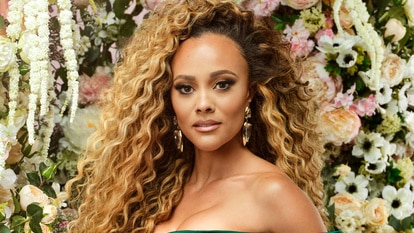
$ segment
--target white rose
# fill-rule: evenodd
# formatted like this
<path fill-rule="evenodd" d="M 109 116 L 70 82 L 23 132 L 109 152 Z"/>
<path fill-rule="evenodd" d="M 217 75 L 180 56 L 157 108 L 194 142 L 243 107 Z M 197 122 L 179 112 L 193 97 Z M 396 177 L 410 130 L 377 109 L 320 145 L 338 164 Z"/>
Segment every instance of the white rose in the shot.
<path fill-rule="evenodd" d="M 395 54 L 391 53 L 386 56 L 383 61 L 382 64 L 381 68 L 382 76 L 386 83 L 391 87 L 400 84 L 404 76 L 405 68 L 405 64 L 402 58 L 398 56 Z"/>
<path fill-rule="evenodd" d="M 364 214 L 367 222 L 372 225 L 376 226 L 380 226 L 386 224 L 388 221 L 388 212 L 386 206 L 386 201 L 383 199 L 379 198 L 375 198 L 370 201 L 364 205 Z"/>
<path fill-rule="evenodd" d="M 81 153 L 85 149 L 86 145 L 87 138 L 96 130 L 99 124 L 100 114 L 100 107 L 93 105 L 86 106 L 88 107 L 78 109 L 76 113 L 76 117 L 72 123 L 67 119 L 63 125 L 63 131 L 65 135 L 65 140 L 67 140 L 67 145 L 69 149 L 76 153 Z M 65 141 L 60 142 L 65 144 Z"/>
<path fill-rule="evenodd" d="M 56 218 L 57 214 L 57 210 L 56 206 L 50 205 L 46 205 L 45 207 L 44 205 L 43 212 L 44 216 L 41 221 L 41 222 L 45 224 L 49 224 L 53 222 Z"/>
<path fill-rule="evenodd" d="M 404 6 L 405 13 L 407 17 L 409 26 L 414 26 L 414 0 L 406 0 Z"/>
<path fill-rule="evenodd" d="M 15 55 L 16 51 L 16 47 L 14 43 L 4 37 L 0 37 L 0 73 L 2 72 L 6 72 L 14 65 L 16 61 L 16 57 Z"/>
<path fill-rule="evenodd" d="M 388 37 L 393 35 L 392 42 L 397 42 L 402 39 L 405 35 L 406 33 L 406 29 L 403 24 L 399 20 L 392 18 L 386 23 L 385 28 L 384 37 Z"/>
<path fill-rule="evenodd" d="M 19 193 L 20 199 L 20 203 L 22 210 L 26 211 L 28 205 L 32 203 L 39 203 L 40 206 L 44 206 L 48 204 L 48 197 L 43 191 L 36 187 L 32 185 L 27 185 L 23 187 Z"/>

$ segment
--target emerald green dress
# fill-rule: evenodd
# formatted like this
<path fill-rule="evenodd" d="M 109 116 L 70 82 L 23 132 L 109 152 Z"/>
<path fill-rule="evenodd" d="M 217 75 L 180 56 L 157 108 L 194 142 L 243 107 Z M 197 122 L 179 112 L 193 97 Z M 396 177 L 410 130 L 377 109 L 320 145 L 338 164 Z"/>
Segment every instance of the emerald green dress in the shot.
<path fill-rule="evenodd" d="M 169 233 L 247 233 L 245 232 L 232 231 L 226 230 L 182 230 L 178 231 L 174 231 Z M 325 232 L 328 233 L 342 233 L 342 231 L 333 231 L 331 232 Z"/>

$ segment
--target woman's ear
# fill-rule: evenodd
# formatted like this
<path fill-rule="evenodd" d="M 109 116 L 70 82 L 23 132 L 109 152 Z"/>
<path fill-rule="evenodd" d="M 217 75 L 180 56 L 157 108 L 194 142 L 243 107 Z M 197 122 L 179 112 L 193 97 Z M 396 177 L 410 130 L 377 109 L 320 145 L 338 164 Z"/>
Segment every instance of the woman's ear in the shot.
<path fill-rule="evenodd" d="M 250 104 L 254 96 L 256 91 L 255 90 L 253 87 L 253 86 L 249 88 L 247 98 L 247 102 Z"/>

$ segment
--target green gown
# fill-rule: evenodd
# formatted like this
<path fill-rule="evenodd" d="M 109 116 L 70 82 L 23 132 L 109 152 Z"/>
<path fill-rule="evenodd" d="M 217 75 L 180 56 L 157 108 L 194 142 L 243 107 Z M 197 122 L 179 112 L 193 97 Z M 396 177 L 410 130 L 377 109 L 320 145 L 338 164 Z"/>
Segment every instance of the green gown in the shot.
<path fill-rule="evenodd" d="M 247 233 L 245 232 L 232 231 L 224 230 L 182 230 L 178 231 L 174 231 L 169 233 Z M 331 232 L 325 232 L 328 233 L 342 233 L 342 231 L 333 231 Z"/>

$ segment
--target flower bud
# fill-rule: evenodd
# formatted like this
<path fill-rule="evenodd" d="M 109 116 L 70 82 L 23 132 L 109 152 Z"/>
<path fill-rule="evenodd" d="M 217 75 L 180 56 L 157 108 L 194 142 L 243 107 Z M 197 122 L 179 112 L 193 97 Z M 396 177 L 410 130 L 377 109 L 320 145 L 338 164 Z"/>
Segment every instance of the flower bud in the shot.
<path fill-rule="evenodd" d="M 393 42 L 397 42 L 402 39 L 405 35 L 406 33 L 406 29 L 403 24 L 399 20 L 392 18 L 386 23 L 385 28 L 384 37 L 394 36 L 393 37 L 391 41 Z"/>

